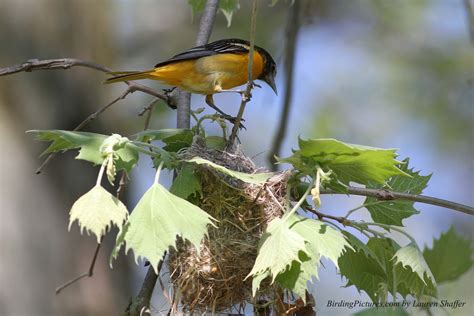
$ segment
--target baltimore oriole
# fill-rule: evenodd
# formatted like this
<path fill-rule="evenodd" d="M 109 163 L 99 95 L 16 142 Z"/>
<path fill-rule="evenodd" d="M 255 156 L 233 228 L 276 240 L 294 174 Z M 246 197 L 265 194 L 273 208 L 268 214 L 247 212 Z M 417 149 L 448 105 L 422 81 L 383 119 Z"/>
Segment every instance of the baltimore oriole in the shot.
<path fill-rule="evenodd" d="M 206 95 L 206 102 L 224 116 L 229 117 L 214 105 L 213 94 L 223 92 L 237 92 L 242 94 L 242 91 L 228 90 L 244 84 L 248 81 L 248 58 L 250 45 L 248 41 L 237 39 L 223 39 L 204 45 L 195 47 L 178 54 L 167 60 L 157 64 L 154 68 L 146 71 L 122 72 L 113 72 L 114 77 L 107 79 L 105 83 L 111 83 L 143 79 L 150 79 L 159 81 L 164 84 L 178 87 L 189 92 Z M 261 80 L 265 82 L 277 93 L 275 82 L 276 68 L 274 60 L 266 50 L 258 46 L 254 46 L 253 67 L 252 72 L 253 80 Z"/>

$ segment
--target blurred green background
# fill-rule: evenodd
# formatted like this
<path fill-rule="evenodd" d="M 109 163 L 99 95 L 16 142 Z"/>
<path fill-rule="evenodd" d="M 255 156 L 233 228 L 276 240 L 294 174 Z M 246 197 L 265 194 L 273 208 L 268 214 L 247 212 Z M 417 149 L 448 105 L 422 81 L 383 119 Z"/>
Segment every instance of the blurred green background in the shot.
<path fill-rule="evenodd" d="M 470 41 L 468 16 L 464 0 L 301 0 L 301 25 L 296 48 L 294 90 L 288 129 L 281 155 L 288 156 L 297 145 L 297 138 L 328 137 L 376 147 L 399 148 L 400 158 L 410 157 L 412 166 L 433 175 L 425 194 L 473 205 L 474 169 L 474 50 Z M 114 237 L 108 237 L 98 259 L 94 276 L 67 289 L 58 296 L 54 296 L 54 287 L 87 270 L 95 247 L 95 238 L 81 237 L 76 225 L 67 233 L 68 211 L 74 200 L 93 185 L 98 170 L 87 163 L 73 159 L 74 152 L 59 156 L 39 175 L 33 174 L 40 161 L 37 157 L 44 147 L 23 132 L 32 129 L 71 129 L 87 116 L 122 92 L 123 85 L 101 85 L 106 75 L 84 68 L 18 74 L 0 78 L 0 139 L 2 146 L 0 180 L 0 315 L 116 315 L 125 308 L 130 297 L 136 294 L 146 268 L 122 257 L 109 270 L 108 259 Z M 143 70 L 193 45 L 200 15 L 193 16 L 187 1 L 129 0 L 0 0 L 0 68 L 19 63 L 32 58 L 42 59 L 72 57 L 94 61 L 117 70 Z M 240 133 L 245 153 L 265 166 L 282 105 L 285 78 L 282 69 L 286 21 L 291 2 L 281 0 L 273 7 L 261 0 L 256 43 L 270 51 L 278 63 L 279 73 L 277 83 L 280 95 L 276 97 L 268 86 L 256 90 L 245 114 L 247 130 Z M 404 221 L 421 246 L 429 244 L 452 224 L 467 236 L 473 237 L 474 220 L 469 216 L 432 206 L 418 205 L 422 213 Z M 129 135 L 144 129 L 144 118 L 136 115 L 152 98 L 137 92 L 112 107 L 84 130 Z M 326 261 L 315 287 L 316 306 L 320 314 L 347 314 L 347 310 L 325 308 L 327 300 L 369 299 L 352 288 L 340 288 L 343 284 L 332 265 Z M 250 1 L 242 0 L 229 28 L 222 12 L 218 14 L 211 40 L 234 37 L 249 38 Z M 473 314 L 474 277 L 472 271 L 459 281 L 440 288 L 440 298 L 469 300 L 469 309 L 453 311 L 457 315 Z M 127 190 L 127 201 L 133 206 L 152 180 L 151 162 L 145 157 L 131 177 Z M 342 214 L 362 201 L 357 198 L 324 196 L 322 209 L 327 213 Z M 175 127 L 176 113 L 159 104 L 152 121 L 152 129 Z M 227 113 L 238 113 L 239 95 L 222 95 L 214 99 Z M 159 292 L 153 301 L 154 311 L 165 310 Z M 193 96 L 193 108 L 204 106 L 203 96 Z M 143 82 L 157 88 L 156 82 Z M 358 218 L 368 218 L 362 211 Z M 208 127 L 217 134 L 218 128 Z M 444 311 L 434 310 L 442 316 Z M 408 242 L 400 237 L 401 244 Z"/>

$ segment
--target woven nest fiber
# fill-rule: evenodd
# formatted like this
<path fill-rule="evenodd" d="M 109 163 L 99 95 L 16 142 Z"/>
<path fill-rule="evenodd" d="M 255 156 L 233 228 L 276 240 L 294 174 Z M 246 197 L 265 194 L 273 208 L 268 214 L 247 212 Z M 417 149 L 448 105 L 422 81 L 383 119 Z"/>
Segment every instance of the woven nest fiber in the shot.
<path fill-rule="evenodd" d="M 177 250 L 169 254 L 169 268 L 176 295 L 184 311 L 191 312 L 220 312 L 238 306 L 243 306 L 248 302 L 253 302 L 252 294 L 251 279 L 244 280 L 251 270 L 257 255 L 258 243 L 268 223 L 273 219 L 282 215 L 282 207 L 286 202 L 286 185 L 288 173 L 280 173 L 275 175 L 262 185 L 250 184 L 228 177 L 205 165 L 197 166 L 202 186 L 202 197 L 198 205 L 217 220 L 217 228 L 209 227 L 208 235 L 201 244 L 199 255 L 196 249 L 183 242 L 178 243 Z M 181 154 L 184 160 L 199 156 L 232 170 L 250 173 L 262 172 L 266 170 L 257 169 L 253 162 L 241 153 L 228 153 L 207 148 L 201 139 L 195 138 L 193 145 Z M 259 296 L 271 296 L 272 290 L 264 281 Z"/>

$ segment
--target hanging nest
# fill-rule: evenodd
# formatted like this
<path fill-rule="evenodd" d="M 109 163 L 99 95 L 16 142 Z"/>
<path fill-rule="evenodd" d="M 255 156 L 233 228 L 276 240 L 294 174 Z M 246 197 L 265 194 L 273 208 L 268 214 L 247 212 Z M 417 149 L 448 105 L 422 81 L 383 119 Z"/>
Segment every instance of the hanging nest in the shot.
<path fill-rule="evenodd" d="M 286 183 L 289 176 L 288 172 L 276 174 L 263 185 L 249 184 L 224 175 L 205 165 L 197 165 L 202 185 L 202 196 L 198 205 L 217 220 L 217 228 L 209 227 L 208 235 L 201 244 L 199 255 L 194 247 L 182 241 L 178 242 L 177 250 L 169 254 L 169 269 L 175 290 L 175 299 L 179 301 L 184 311 L 193 312 L 209 311 L 214 312 L 224 311 L 236 306 L 244 306 L 246 302 L 253 302 L 251 278 L 244 280 L 252 269 L 257 255 L 258 243 L 268 223 L 273 219 L 282 215 L 282 207 L 286 202 Z M 257 173 L 265 171 L 257 168 L 251 160 L 240 152 L 230 153 L 207 148 L 203 140 L 196 137 L 191 147 L 181 154 L 183 159 L 189 159 L 198 156 L 235 171 L 250 173 Z M 268 297 L 273 293 L 269 283 L 263 282 L 258 295 Z"/>

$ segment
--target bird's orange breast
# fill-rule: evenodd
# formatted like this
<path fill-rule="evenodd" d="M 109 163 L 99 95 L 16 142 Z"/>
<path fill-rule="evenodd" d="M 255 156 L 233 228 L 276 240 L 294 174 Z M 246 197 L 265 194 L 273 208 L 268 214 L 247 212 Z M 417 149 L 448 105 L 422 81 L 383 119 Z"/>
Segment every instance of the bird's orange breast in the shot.
<path fill-rule="evenodd" d="M 156 68 L 150 74 L 151 79 L 159 80 L 166 84 L 173 86 L 177 86 L 188 91 L 201 94 L 212 94 L 217 92 L 221 89 L 231 89 L 246 83 L 248 75 L 248 54 L 229 54 L 220 54 L 189 60 L 179 61 Z M 253 63 L 253 80 L 257 79 L 261 75 L 264 65 L 263 57 L 255 51 Z"/>

